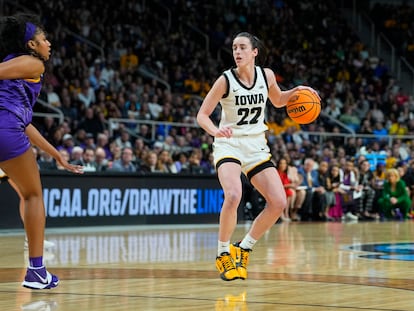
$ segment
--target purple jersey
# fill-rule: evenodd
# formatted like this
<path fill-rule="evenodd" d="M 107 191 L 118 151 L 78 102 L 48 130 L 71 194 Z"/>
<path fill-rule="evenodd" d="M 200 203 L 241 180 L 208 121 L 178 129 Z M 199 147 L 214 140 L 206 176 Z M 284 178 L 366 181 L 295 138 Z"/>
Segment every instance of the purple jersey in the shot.
<path fill-rule="evenodd" d="M 4 161 L 18 156 L 27 151 L 30 147 L 30 142 L 25 132 L 25 128 L 32 122 L 33 107 L 39 95 L 42 85 L 42 76 L 37 79 L 24 79 L 0 80 L 0 161 Z M 4 61 L 14 58 L 19 55 L 9 55 Z"/>
<path fill-rule="evenodd" d="M 23 121 L 26 126 L 32 121 L 33 106 L 36 102 L 42 87 L 42 79 L 40 77 L 36 79 L 28 79 L 0 80 L 0 110 L 7 110 L 14 114 Z M 15 57 L 15 55 L 11 55 L 5 58 L 5 61 Z"/>

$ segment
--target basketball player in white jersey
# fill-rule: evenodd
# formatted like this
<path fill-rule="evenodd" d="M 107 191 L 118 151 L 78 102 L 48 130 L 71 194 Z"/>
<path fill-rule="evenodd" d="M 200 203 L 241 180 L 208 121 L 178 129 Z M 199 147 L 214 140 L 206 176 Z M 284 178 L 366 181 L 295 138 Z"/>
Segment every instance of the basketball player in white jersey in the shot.
<path fill-rule="evenodd" d="M 266 102 L 268 98 L 275 107 L 285 107 L 289 97 L 296 91 L 308 88 L 319 98 L 317 92 L 308 86 L 299 86 L 286 91 L 281 91 L 276 81 L 274 72 L 270 69 L 256 66 L 256 58 L 259 54 L 259 49 L 263 47 L 259 39 L 247 32 L 241 32 L 234 38 L 232 46 L 233 56 L 236 67 L 225 71 L 215 82 L 203 101 L 197 116 L 198 123 L 207 133 L 215 137 L 213 147 L 214 160 L 218 174 L 219 181 L 224 191 L 224 200 L 220 216 L 216 265 L 222 279 L 228 281 L 247 278 L 247 266 L 250 252 L 258 239 L 276 223 L 287 203 L 285 192 L 279 176 L 274 165 L 270 160 L 271 156 L 265 137 L 266 126 L 264 121 Z M 266 200 L 266 206 L 254 221 L 248 233 L 240 242 L 231 244 L 230 240 L 237 223 L 237 211 L 242 195 L 241 173 L 245 174 L 252 184 Z M 219 103 L 221 104 L 222 111 L 220 124 L 218 128 L 209 117 Z"/>

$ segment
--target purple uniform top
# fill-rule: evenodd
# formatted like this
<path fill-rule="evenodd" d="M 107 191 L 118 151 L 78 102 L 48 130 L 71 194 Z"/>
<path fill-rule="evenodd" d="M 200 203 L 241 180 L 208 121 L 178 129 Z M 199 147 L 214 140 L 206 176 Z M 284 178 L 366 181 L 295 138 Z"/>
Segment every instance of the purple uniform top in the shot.
<path fill-rule="evenodd" d="M 24 79 L 0 80 L 0 162 L 16 157 L 22 154 L 30 148 L 30 142 L 26 134 L 24 133 L 25 129 L 32 121 L 33 107 L 39 95 L 42 85 L 42 77 L 35 79 Z M 19 55 L 9 55 L 3 60 L 5 61 L 13 58 Z"/>

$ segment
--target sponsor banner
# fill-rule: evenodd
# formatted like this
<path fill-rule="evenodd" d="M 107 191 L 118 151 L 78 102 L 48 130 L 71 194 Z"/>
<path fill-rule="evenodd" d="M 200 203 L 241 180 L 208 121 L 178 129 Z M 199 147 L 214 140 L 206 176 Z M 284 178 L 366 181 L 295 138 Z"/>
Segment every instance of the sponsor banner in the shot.
<path fill-rule="evenodd" d="M 224 196 L 221 188 L 215 175 L 202 176 L 198 175 L 171 175 L 161 174 L 145 176 L 118 174 L 102 174 L 86 173 L 82 175 L 68 175 L 42 174 L 43 193 L 48 227 L 76 226 L 138 224 L 217 223 Z M 0 203 L 2 207 L 2 211 L 9 210 L 5 218 L 0 220 L 0 228 L 6 228 L 21 227 L 18 211 L 18 199 L 11 186 L 2 184 L 0 188 Z"/>

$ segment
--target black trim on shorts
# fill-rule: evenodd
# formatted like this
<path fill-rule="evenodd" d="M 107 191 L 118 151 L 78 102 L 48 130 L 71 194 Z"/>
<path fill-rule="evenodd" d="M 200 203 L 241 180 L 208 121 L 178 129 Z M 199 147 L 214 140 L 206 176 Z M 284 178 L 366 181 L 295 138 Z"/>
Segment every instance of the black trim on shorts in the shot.
<path fill-rule="evenodd" d="M 250 171 L 248 172 L 247 176 L 249 180 L 250 181 L 253 176 L 267 168 L 272 167 L 276 168 L 273 162 L 269 160 L 263 163 L 262 163 L 254 168 Z"/>
<path fill-rule="evenodd" d="M 216 165 L 216 171 L 219 167 L 219 166 L 225 163 L 230 163 L 228 162 L 235 163 L 241 165 L 241 163 L 238 159 L 232 158 L 224 158 L 220 160 L 219 160 Z"/>

